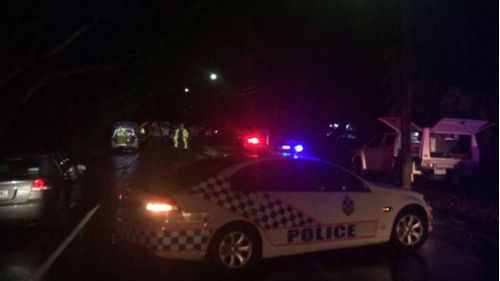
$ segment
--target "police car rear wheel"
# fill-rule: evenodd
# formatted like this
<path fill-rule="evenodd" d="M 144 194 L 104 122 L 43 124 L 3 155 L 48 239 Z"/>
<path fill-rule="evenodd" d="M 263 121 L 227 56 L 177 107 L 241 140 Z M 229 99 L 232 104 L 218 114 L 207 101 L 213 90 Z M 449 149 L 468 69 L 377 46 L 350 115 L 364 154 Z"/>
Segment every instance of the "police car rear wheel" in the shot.
<path fill-rule="evenodd" d="M 244 232 L 234 231 L 229 233 L 224 237 L 219 245 L 218 251 L 220 260 L 226 267 L 231 268 L 238 268 L 242 267 L 248 263 L 251 257 L 252 253 L 252 243 L 247 235 Z"/>
<path fill-rule="evenodd" d="M 255 233 L 246 227 L 235 226 L 223 230 L 215 235 L 211 244 L 210 254 L 212 260 L 219 269 L 230 272 L 235 272 L 243 270 L 249 267 L 257 261 L 259 257 L 259 246 L 257 237 L 255 237 Z"/>
<path fill-rule="evenodd" d="M 413 250 L 418 248 L 423 245 L 427 236 L 427 227 L 425 219 L 417 212 L 405 212 L 397 216 L 393 229 L 393 241 L 399 249 L 406 249 Z"/>

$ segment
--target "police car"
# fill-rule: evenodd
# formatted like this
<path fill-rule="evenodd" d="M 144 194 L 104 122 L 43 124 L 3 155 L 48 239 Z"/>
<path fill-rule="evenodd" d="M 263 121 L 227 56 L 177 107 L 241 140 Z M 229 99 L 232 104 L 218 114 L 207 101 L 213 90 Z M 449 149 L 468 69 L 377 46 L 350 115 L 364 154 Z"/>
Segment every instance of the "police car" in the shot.
<path fill-rule="evenodd" d="M 179 169 L 169 177 L 175 180 L 157 186 L 155 191 L 126 190 L 119 195 L 120 203 L 116 227 L 118 237 L 145 249 L 158 256 L 175 259 L 200 260 L 207 258 L 220 268 L 230 271 L 238 271 L 247 268 L 260 259 L 318 251 L 391 242 L 397 248 L 414 250 L 422 246 L 432 228 L 431 209 L 420 193 L 379 186 L 368 182 L 332 163 L 313 158 L 301 157 L 268 157 L 250 160 L 232 159 L 205 159 Z"/>

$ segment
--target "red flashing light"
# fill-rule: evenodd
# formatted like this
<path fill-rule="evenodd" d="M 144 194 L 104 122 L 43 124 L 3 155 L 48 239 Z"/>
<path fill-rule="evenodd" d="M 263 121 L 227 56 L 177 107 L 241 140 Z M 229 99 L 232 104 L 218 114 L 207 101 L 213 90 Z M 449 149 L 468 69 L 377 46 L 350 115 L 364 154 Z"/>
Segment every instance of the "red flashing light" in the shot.
<path fill-rule="evenodd" d="M 260 142 L 259 138 L 255 137 L 250 137 L 252 138 L 248 138 L 247 141 L 250 144 L 256 145 L 260 143 Z"/>
<path fill-rule="evenodd" d="M 50 188 L 47 185 L 47 181 L 41 178 L 37 178 L 33 180 L 32 185 L 32 190 L 46 190 Z"/>
<path fill-rule="evenodd" d="M 263 136 L 263 134 L 259 132 L 249 132 L 244 135 L 243 134 L 241 140 L 244 149 L 251 152 L 255 152 L 263 149 L 267 146 L 266 140 Z"/>

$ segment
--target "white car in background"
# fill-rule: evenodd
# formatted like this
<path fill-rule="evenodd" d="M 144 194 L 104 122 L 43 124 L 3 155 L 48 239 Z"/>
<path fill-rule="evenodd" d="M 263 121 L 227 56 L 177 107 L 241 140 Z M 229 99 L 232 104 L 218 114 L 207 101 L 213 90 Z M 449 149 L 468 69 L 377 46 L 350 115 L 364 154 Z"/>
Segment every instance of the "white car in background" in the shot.
<path fill-rule="evenodd" d="M 391 242 L 395 246 L 402 249 L 414 250 L 423 245 L 432 226 L 431 209 L 419 193 L 380 186 L 367 182 L 348 171 L 331 163 L 312 158 L 300 157 L 271 157 L 249 160 L 223 158 L 202 160 L 177 170 L 170 177 L 176 180 L 162 184 L 155 183 L 153 188 L 140 191 L 132 186 L 121 194 L 116 224 L 118 240 L 131 243 L 161 257 L 176 259 L 199 260 L 207 258 L 220 268 L 229 271 L 237 271 L 247 268 L 260 259 L 319 251 Z"/>
<path fill-rule="evenodd" d="M 113 132 L 111 138 L 111 146 L 112 150 L 131 151 L 137 151 L 139 148 L 139 136 L 138 138 L 139 130 L 137 124 L 133 122 L 120 122 L 113 125 Z"/>

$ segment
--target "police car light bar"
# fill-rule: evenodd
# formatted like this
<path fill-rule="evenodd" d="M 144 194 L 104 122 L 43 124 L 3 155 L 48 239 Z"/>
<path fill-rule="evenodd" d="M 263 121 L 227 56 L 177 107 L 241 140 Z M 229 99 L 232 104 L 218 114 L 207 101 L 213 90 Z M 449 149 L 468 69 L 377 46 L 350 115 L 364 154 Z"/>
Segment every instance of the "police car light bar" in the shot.
<path fill-rule="evenodd" d="M 247 141 L 248 143 L 256 145 L 260 143 L 260 142 L 259 138 L 255 137 L 250 137 L 252 138 L 248 138 Z"/>
<path fill-rule="evenodd" d="M 299 153 L 303 151 L 304 149 L 304 147 L 302 145 L 298 144 L 299 145 L 295 145 L 294 148 L 295 152 Z"/>
<path fill-rule="evenodd" d="M 283 150 L 290 150 L 291 148 L 291 146 L 289 145 L 282 145 L 281 148 Z"/>

